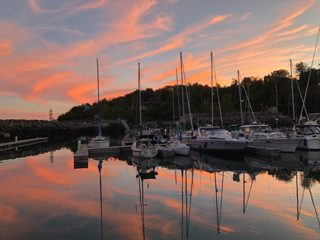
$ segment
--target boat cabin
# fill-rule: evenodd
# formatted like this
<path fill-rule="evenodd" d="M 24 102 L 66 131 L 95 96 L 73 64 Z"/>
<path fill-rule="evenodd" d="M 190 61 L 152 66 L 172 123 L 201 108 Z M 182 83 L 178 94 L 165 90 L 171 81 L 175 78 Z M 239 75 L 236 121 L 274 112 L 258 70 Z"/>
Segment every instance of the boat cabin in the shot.
<path fill-rule="evenodd" d="M 294 128 L 296 128 L 296 131 L 298 135 L 307 135 L 320 134 L 320 126 L 314 125 L 298 125 Z"/>

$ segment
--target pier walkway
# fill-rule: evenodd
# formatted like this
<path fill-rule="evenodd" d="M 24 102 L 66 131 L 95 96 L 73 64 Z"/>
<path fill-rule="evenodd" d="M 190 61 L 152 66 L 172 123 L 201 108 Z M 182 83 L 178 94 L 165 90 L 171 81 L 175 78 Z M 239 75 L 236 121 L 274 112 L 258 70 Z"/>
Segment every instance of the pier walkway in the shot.
<path fill-rule="evenodd" d="M 74 160 L 79 161 L 83 160 L 87 160 L 89 158 L 97 158 L 106 156 L 114 154 L 119 154 L 125 152 L 131 151 L 131 146 L 111 146 L 107 148 L 88 148 L 88 145 L 86 144 L 81 144 L 78 148 L 77 152 L 74 155 Z"/>
<path fill-rule="evenodd" d="M 35 144 L 46 142 L 48 141 L 48 137 L 44 137 L 42 138 L 37 138 L 21 140 L 9 142 L 4 143 L 0 143 L 0 151 L 8 150 L 13 149 L 18 147 L 22 147 Z"/>

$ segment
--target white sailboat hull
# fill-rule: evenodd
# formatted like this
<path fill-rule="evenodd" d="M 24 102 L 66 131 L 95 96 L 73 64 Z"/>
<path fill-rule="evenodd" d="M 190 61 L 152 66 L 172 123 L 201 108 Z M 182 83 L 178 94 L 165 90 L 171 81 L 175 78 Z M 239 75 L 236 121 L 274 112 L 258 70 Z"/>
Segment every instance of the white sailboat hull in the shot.
<path fill-rule="evenodd" d="M 151 158 L 155 157 L 158 153 L 158 151 L 155 147 L 154 145 L 147 141 L 148 142 L 140 142 L 140 140 L 134 142 L 131 147 L 133 156 L 135 157 L 144 158 Z"/>
<path fill-rule="evenodd" d="M 91 140 L 88 145 L 89 148 L 107 148 L 110 146 L 110 142 L 109 139 L 108 139 L 101 137 L 97 136 L 97 137 Z"/>
<path fill-rule="evenodd" d="M 174 154 L 186 156 L 189 155 L 190 151 L 190 147 L 185 144 L 186 143 L 180 142 L 176 141 L 178 142 L 174 142 L 170 144 L 169 143 L 169 148 L 173 150 L 176 153 Z"/>

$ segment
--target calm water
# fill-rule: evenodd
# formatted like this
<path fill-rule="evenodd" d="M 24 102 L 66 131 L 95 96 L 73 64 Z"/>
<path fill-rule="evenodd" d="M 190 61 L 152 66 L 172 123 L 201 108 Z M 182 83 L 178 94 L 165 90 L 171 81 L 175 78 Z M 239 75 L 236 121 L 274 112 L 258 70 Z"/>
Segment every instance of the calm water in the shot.
<path fill-rule="evenodd" d="M 242 156 L 224 157 L 194 153 L 189 157 L 178 157 L 166 160 L 160 159 L 142 160 L 134 159 L 129 155 L 92 159 L 82 162 L 73 161 L 73 151 L 64 148 L 50 152 L 41 153 L 37 155 L 10 159 L 0 158 L 0 239 L 78 239 L 260 239 L 320 239 L 319 213 L 320 209 L 320 195 L 319 172 L 313 172 L 298 159 L 320 160 L 320 152 L 303 152 L 284 156 L 281 160 L 270 162 L 260 159 L 247 158 L 248 162 L 255 165 L 249 166 Z"/>

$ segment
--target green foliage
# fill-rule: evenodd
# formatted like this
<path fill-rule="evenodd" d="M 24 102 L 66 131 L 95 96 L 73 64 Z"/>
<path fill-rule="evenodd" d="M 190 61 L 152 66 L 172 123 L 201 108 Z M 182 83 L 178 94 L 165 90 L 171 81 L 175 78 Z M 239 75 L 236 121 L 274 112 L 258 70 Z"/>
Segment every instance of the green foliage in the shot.
<path fill-rule="evenodd" d="M 245 77 L 242 81 L 242 88 L 241 92 L 243 103 L 243 109 L 247 109 L 248 103 L 244 88 L 249 97 L 252 108 L 255 112 L 266 111 L 278 103 L 278 109 L 281 114 L 292 116 L 291 83 L 291 78 L 287 70 L 281 69 L 272 72 L 262 79 L 264 80 L 253 77 Z M 180 108 L 180 115 L 182 115 L 182 85 L 178 86 L 168 86 L 155 90 L 150 88 L 141 91 L 142 103 L 144 107 L 142 111 L 142 115 L 143 121 L 171 121 L 173 117 L 173 101 L 174 103 L 175 116 L 178 116 L 178 95 L 177 90 L 179 90 Z M 138 90 L 126 95 L 108 100 L 104 99 L 100 102 L 102 119 L 115 120 L 119 118 L 125 119 L 129 122 L 136 124 L 138 122 L 139 110 Z M 186 91 L 188 91 L 190 103 L 192 113 L 200 113 L 211 114 L 211 87 L 196 83 L 183 88 L 184 94 L 185 110 L 185 114 L 188 114 L 188 109 Z M 222 112 L 237 112 L 240 108 L 238 84 L 235 80 L 230 86 L 224 87 L 219 87 L 219 92 Z M 89 104 L 87 103 L 82 105 L 73 107 L 68 112 L 63 114 L 58 117 L 59 121 L 75 120 L 82 121 L 94 120 L 98 112 L 98 108 L 97 103 Z M 319 83 L 320 75 L 318 70 L 311 69 L 310 83 L 306 100 L 306 105 L 309 112 L 320 112 L 319 93 Z M 302 93 L 304 94 L 309 77 L 310 71 L 306 64 L 301 62 L 295 65 L 301 79 L 297 80 Z M 296 82 L 294 82 L 295 102 L 297 112 L 300 111 L 302 105 Z M 216 88 L 214 88 L 214 111 L 219 113 Z"/>

